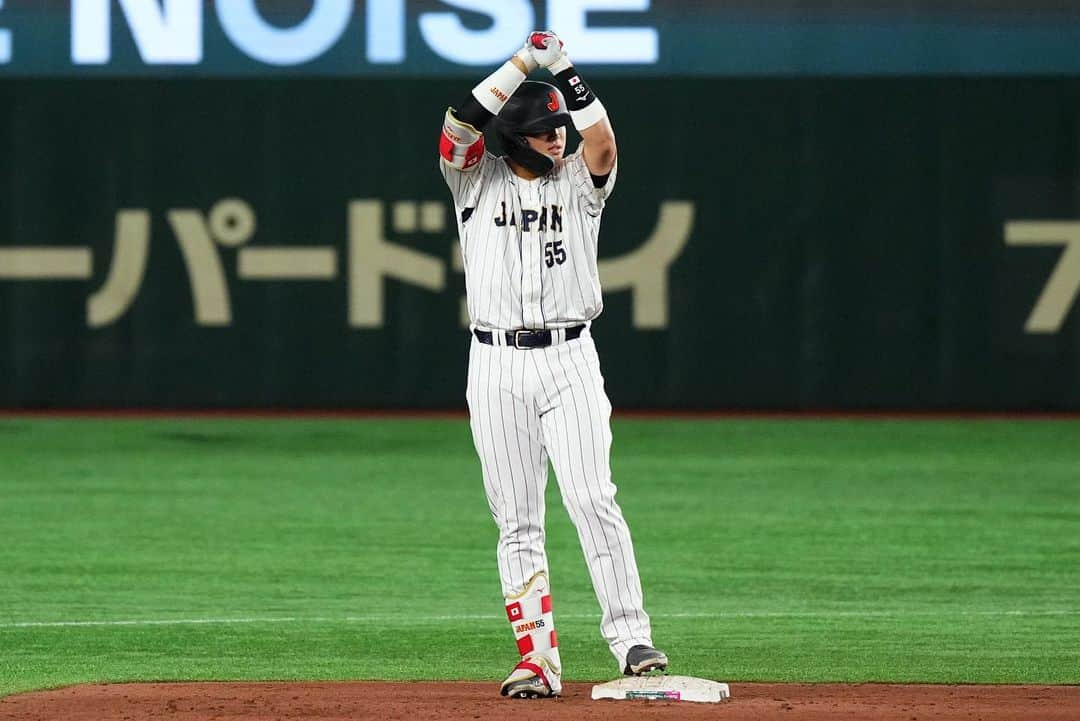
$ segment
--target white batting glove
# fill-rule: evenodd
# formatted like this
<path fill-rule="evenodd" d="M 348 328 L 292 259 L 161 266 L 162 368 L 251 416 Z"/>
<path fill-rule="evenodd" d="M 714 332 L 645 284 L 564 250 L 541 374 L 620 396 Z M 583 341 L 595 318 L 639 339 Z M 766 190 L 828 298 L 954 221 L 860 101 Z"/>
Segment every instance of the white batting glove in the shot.
<path fill-rule="evenodd" d="M 522 48 L 515 53 L 514 57 L 520 60 L 526 66 L 526 75 L 537 69 L 539 65 L 532 53 L 533 47 L 530 41 L 531 37 L 526 41 Z"/>
<path fill-rule="evenodd" d="M 541 67 L 547 68 L 553 75 L 570 67 L 571 64 L 564 50 L 564 44 L 555 33 L 548 31 L 535 31 L 530 35 L 526 44 L 535 62 Z"/>

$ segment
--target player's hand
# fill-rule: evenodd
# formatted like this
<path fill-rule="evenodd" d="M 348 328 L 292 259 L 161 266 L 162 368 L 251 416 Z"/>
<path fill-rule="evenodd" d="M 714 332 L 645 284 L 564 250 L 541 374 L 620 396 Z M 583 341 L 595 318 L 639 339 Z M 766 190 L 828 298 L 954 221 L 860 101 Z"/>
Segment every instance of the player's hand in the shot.
<path fill-rule="evenodd" d="M 566 57 L 563 43 L 554 32 L 547 31 L 534 31 L 529 37 L 526 43 L 535 62 L 541 67 L 550 69 L 552 65 L 561 65 L 560 61 Z"/>

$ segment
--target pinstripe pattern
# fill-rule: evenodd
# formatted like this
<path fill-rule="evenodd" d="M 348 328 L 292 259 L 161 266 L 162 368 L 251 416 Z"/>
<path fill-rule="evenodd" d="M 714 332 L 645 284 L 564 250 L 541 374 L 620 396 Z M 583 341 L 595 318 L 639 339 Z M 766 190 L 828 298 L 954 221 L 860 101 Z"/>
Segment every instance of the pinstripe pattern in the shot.
<path fill-rule="evenodd" d="M 603 307 L 597 267 L 598 240 L 601 216 L 605 201 L 614 188 L 617 168 L 612 171 L 604 188 L 594 188 L 580 148 L 546 176 L 530 181 L 517 177 L 503 160 L 486 152 L 479 164 L 464 172 L 440 160 L 440 168 L 453 196 L 466 278 L 467 305 L 472 325 L 485 329 L 544 328 L 565 327 L 598 317 Z M 548 268 L 545 263 L 545 244 L 560 242 L 565 253 L 565 261 Z M 538 221 L 532 223 L 529 232 L 522 232 L 522 212 L 547 212 L 543 231 Z M 552 221 L 551 207 L 559 208 L 559 224 Z M 497 225 L 496 219 L 506 219 L 505 225 Z"/>
<path fill-rule="evenodd" d="M 610 403 L 604 390 L 595 346 L 587 330 L 578 340 L 526 351 L 471 342 L 467 396 L 474 445 L 480 458 L 489 507 L 499 531 L 497 555 L 504 597 L 519 595 L 527 582 L 538 572 L 548 572 L 544 527 L 548 459 L 553 464 L 565 508 L 576 528 L 602 614 L 601 632 L 621 667 L 628 649 L 637 644 L 652 645 L 650 619 L 644 610 L 641 586 L 629 530 L 616 499 L 610 469 Z"/>
<path fill-rule="evenodd" d="M 644 610 L 641 586 L 629 530 L 617 501 L 610 469 L 610 409 L 593 340 L 587 328 L 580 338 L 529 351 L 471 341 L 467 390 L 472 436 L 480 460 L 489 507 L 499 531 L 497 557 L 504 598 L 517 597 L 538 572 L 548 573 L 544 525 L 549 458 L 554 467 L 564 505 L 576 528 L 602 614 L 601 631 L 621 669 L 630 646 L 652 645 L 650 619 Z M 595 188 L 580 149 L 545 176 L 532 181 L 517 177 L 503 160 L 488 154 L 472 170 L 460 171 L 444 162 L 440 166 L 454 199 L 466 277 L 467 303 L 473 327 L 501 331 L 523 328 L 554 330 L 589 322 L 603 311 L 597 268 L 598 238 L 602 211 L 616 179 L 614 169 L 603 188 Z"/>

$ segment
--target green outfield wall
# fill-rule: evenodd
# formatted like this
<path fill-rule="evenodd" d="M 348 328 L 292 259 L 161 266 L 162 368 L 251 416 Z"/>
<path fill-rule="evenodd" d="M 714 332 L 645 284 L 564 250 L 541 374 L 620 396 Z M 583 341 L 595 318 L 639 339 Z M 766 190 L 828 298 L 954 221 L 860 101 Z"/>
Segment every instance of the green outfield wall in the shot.
<path fill-rule="evenodd" d="M 689 78 L 639 81 L 622 75 L 595 80 L 619 136 L 620 173 L 600 234 L 605 310 L 593 327 L 615 407 L 798 409 L 1080 409 L 1080 80 L 1073 78 Z M 474 78 L 30 79 L 0 78 L 0 406 L 7 408 L 109 407 L 463 408 L 467 335 L 461 323 L 463 283 L 449 198 L 436 167 L 436 140 L 443 110 L 467 93 Z"/>

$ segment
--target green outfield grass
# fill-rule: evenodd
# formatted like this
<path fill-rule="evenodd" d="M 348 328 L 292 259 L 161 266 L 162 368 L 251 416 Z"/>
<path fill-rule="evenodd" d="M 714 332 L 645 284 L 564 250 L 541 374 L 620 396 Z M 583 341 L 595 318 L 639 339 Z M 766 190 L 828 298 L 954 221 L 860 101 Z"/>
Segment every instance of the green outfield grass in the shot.
<path fill-rule="evenodd" d="M 0 424 L 0 694 L 86 681 L 216 679 L 500 679 L 516 659 L 495 567 L 495 536 L 465 420 L 75 420 L 11 418 Z M 674 672 L 723 680 L 997 682 L 1079 683 L 1080 679 L 1080 423 L 1067 421 L 618 420 L 612 460 L 623 509 L 631 525 L 657 643 L 670 652 Z M 549 486 L 549 554 L 566 681 L 611 678 L 617 669 L 598 633 L 598 611 L 577 542 L 552 480 Z"/>

